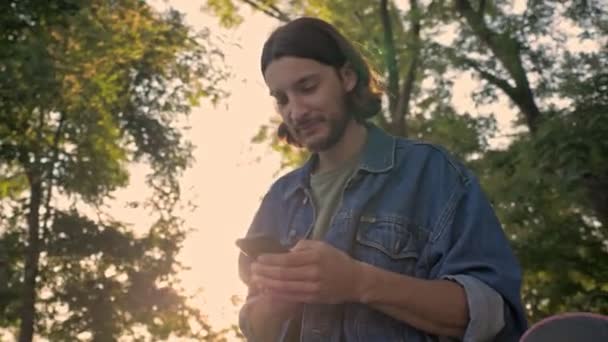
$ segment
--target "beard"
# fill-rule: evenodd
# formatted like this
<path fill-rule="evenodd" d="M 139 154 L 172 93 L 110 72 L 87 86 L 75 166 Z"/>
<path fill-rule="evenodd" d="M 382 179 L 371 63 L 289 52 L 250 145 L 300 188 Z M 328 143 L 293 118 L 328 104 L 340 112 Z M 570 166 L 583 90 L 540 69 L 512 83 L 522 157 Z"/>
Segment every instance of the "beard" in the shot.
<path fill-rule="evenodd" d="M 339 117 L 331 118 L 308 119 L 296 126 L 294 130 L 297 141 L 312 152 L 323 152 L 335 146 L 342 138 L 350 121 L 354 118 L 347 114 Z M 312 124 L 322 125 L 323 135 L 318 135 L 318 131 L 312 139 L 307 139 L 304 130 L 299 128 Z"/>

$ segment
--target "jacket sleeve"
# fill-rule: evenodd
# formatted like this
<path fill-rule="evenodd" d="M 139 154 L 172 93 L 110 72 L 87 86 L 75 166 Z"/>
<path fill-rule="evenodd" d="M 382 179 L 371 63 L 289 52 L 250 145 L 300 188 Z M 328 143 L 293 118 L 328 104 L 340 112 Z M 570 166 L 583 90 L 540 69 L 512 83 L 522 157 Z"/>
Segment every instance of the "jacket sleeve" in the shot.
<path fill-rule="evenodd" d="M 467 179 L 456 186 L 452 202 L 448 202 L 442 216 L 444 222 L 435 233 L 431 245 L 431 277 L 437 279 L 448 279 L 458 283 L 465 289 L 469 311 L 469 322 L 463 340 L 472 341 L 518 340 L 527 327 L 521 303 L 520 292 L 522 276 L 520 267 L 491 205 L 474 176 L 470 175 Z"/>
<path fill-rule="evenodd" d="M 277 195 L 276 186 L 273 186 L 269 192 L 264 197 L 245 236 L 254 236 L 264 234 L 278 237 L 281 208 L 280 196 Z M 248 312 L 251 305 L 255 305 L 254 301 L 259 294 L 251 287 L 249 287 L 246 301 L 239 313 L 239 327 L 247 340 L 253 342 L 257 341 L 254 335 L 248 319 Z M 238 259 L 238 266 L 239 276 L 246 285 L 249 285 L 250 273 L 250 266 L 253 260 L 241 252 Z M 283 336 L 287 331 L 289 319 L 287 317 L 281 328 Z M 281 336 L 279 340 L 283 340 Z"/>

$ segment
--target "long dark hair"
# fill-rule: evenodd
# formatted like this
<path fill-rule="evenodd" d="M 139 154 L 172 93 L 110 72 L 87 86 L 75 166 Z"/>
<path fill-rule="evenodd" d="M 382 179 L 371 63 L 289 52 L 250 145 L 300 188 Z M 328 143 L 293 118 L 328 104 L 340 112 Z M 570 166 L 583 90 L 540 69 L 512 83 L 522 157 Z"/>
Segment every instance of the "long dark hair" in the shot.
<path fill-rule="evenodd" d="M 334 26 L 318 18 L 302 17 L 277 28 L 270 36 L 264 44 L 261 59 L 261 70 L 263 75 L 269 63 L 275 60 L 287 56 L 312 59 L 320 63 L 339 69 L 348 64 L 357 75 L 357 83 L 352 91 L 347 94 L 347 106 L 348 114 L 353 116 L 358 122 L 362 122 L 378 113 L 381 108 L 381 93 L 378 80 L 363 57 L 350 41 L 343 36 Z M 285 140 L 291 144 L 299 146 L 298 142 L 289 134 L 286 126 L 283 122 L 279 127 L 278 133 L 280 138 Z"/>

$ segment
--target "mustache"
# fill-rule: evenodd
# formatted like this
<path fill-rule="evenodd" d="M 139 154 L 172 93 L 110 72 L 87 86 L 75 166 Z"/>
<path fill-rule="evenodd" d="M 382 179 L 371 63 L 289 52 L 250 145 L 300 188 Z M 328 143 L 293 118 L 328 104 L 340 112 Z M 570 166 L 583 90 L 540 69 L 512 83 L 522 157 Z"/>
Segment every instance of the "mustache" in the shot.
<path fill-rule="evenodd" d="M 293 122 L 293 127 L 296 131 L 300 131 L 307 128 L 312 125 L 319 123 L 324 122 L 324 119 L 321 118 L 305 117 Z"/>

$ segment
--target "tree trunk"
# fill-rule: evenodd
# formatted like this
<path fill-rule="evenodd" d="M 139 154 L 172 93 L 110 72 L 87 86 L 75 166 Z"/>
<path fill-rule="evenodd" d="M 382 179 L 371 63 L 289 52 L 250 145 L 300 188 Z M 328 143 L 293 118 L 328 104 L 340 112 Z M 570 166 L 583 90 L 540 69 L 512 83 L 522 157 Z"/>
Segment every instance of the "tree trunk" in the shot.
<path fill-rule="evenodd" d="M 389 101 L 389 111 L 394 122 L 395 115 L 399 94 L 399 68 L 395 48 L 393 29 L 390 17 L 390 12 L 388 0 L 381 0 L 380 7 L 380 14 L 383 30 L 383 39 L 385 62 L 387 70 L 388 82 L 388 86 L 387 93 Z"/>
<path fill-rule="evenodd" d="M 407 122 L 406 117 L 408 116 L 410 109 L 410 103 L 414 89 L 415 81 L 418 73 L 419 59 L 421 48 L 420 32 L 421 28 L 420 17 L 420 12 L 418 7 L 417 0 L 410 0 L 410 11 L 411 23 L 410 38 L 412 42 L 410 52 L 410 59 L 405 78 L 402 85 L 402 91 L 401 91 L 395 112 L 395 119 L 393 123 L 393 129 L 395 133 L 400 136 L 407 136 Z"/>
<path fill-rule="evenodd" d="M 507 71 L 515 85 L 511 92 L 506 91 L 507 94 L 518 107 L 524 116 L 528 127 L 531 132 L 536 132 L 540 118 L 540 113 L 528 80 L 526 71 L 521 60 L 521 49 L 518 41 L 507 33 L 497 33 L 487 26 L 483 16 L 484 9 L 482 5 L 478 11 L 474 10 L 468 0 L 455 0 L 455 7 L 457 12 L 464 17 L 468 25 L 472 30 L 477 38 L 487 46 L 495 57 Z M 482 76 L 491 83 L 498 86 L 505 91 L 504 86 L 495 83 L 492 78 L 486 78 L 482 72 Z"/>
<path fill-rule="evenodd" d="M 22 157 L 23 166 L 26 171 L 27 178 L 29 183 L 30 193 L 27 217 L 27 244 L 25 248 L 25 256 L 24 279 L 22 293 L 20 319 L 19 342 L 32 342 L 36 320 L 36 311 L 35 306 L 37 294 L 37 281 L 40 251 L 40 209 L 43 203 L 43 191 L 42 182 L 44 173 L 42 169 L 41 146 L 46 119 L 45 111 L 39 111 L 38 126 L 32 152 L 34 156 L 32 161 L 28 160 L 25 153 Z M 60 122 L 58 130 L 61 129 L 62 124 Z"/>
<path fill-rule="evenodd" d="M 535 133 L 538 129 L 539 121 L 541 115 L 538 107 L 536 104 L 532 90 L 531 90 L 526 76 L 521 80 L 521 84 L 517 82 L 517 89 L 519 95 L 517 99 L 512 99 L 517 105 L 524 115 L 526 120 L 526 124 L 531 132 Z"/>
<path fill-rule="evenodd" d="M 22 306 L 20 316 L 21 321 L 20 325 L 19 342 L 31 342 L 33 338 L 35 321 L 36 283 L 36 278 L 38 274 L 38 267 L 40 251 L 39 227 L 40 223 L 40 214 L 39 212 L 42 200 L 42 188 L 41 179 L 39 175 L 35 173 L 28 175 L 30 183 L 30 194 L 29 211 L 27 217 L 28 230 L 25 260 L 25 265 L 24 280 L 22 298 Z"/>
<path fill-rule="evenodd" d="M 586 186 L 590 202 L 592 207 L 595 212 L 597 218 L 602 224 L 605 234 L 608 234 L 608 175 L 602 176 L 604 177 L 593 175 L 586 175 L 583 179 L 583 184 Z"/>

